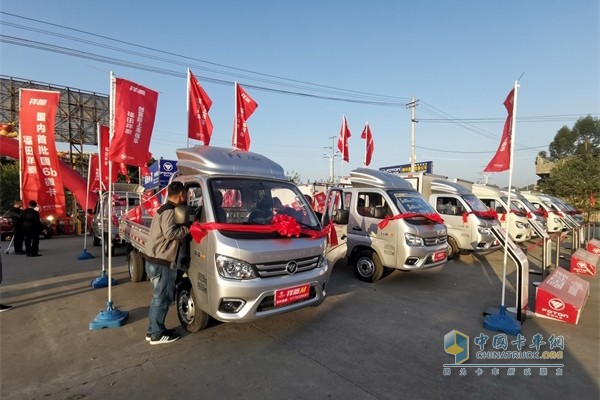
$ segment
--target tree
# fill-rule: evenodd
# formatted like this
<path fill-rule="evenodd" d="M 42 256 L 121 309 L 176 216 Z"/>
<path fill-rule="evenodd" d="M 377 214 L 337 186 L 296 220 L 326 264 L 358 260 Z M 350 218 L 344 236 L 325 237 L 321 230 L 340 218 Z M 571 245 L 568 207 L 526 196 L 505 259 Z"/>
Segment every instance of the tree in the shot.
<path fill-rule="evenodd" d="M 301 177 L 297 172 L 293 171 L 289 172 L 288 171 L 286 175 L 289 180 L 290 181 L 297 185 L 299 185 L 301 182 Z"/>
<path fill-rule="evenodd" d="M 8 163 L 0 164 L 0 210 L 4 211 L 9 209 L 13 206 L 13 202 L 19 199 L 20 188 L 19 187 L 19 169 L 17 163 Z"/>
<path fill-rule="evenodd" d="M 600 120 L 589 116 L 581 118 L 574 124 L 573 129 L 569 129 L 567 126 L 563 126 L 557 133 L 549 146 L 549 159 L 552 161 L 557 161 L 568 157 L 589 154 L 596 154 L 600 153 Z"/>

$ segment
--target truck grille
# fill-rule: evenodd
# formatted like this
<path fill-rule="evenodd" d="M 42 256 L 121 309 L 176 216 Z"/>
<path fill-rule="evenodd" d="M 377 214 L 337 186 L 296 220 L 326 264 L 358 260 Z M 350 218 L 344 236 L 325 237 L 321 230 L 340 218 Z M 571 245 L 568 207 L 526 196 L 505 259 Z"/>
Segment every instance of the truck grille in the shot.
<path fill-rule="evenodd" d="M 425 246 L 435 246 L 441 244 L 445 244 L 447 241 L 447 236 L 437 236 L 439 237 L 425 238 L 424 239 Z"/>
<path fill-rule="evenodd" d="M 257 308 L 257 312 L 267 311 L 275 308 L 274 303 L 274 296 L 266 296 L 261 302 Z M 310 300 L 316 298 L 317 294 L 315 287 L 311 285 L 309 295 L 309 297 L 295 302 L 289 303 L 284 306 L 286 306 Z"/>
<path fill-rule="evenodd" d="M 285 275 L 289 274 L 286 268 L 289 262 L 292 261 L 296 262 L 297 268 L 296 273 L 309 271 L 317 267 L 320 257 L 321 256 L 314 256 L 314 257 L 292 260 L 288 260 L 269 263 L 259 264 L 255 264 L 258 271 L 259 277 L 269 277 Z"/>

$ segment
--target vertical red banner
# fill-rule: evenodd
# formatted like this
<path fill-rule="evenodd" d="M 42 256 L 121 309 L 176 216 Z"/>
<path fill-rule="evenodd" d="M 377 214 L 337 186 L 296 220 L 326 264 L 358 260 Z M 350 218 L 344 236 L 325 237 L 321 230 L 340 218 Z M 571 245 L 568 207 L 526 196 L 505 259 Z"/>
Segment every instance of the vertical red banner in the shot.
<path fill-rule="evenodd" d="M 25 89 L 20 89 L 20 108 L 19 113 L 20 133 L 20 157 L 22 180 L 23 201 L 26 206 L 31 199 L 37 201 L 41 218 L 52 216 L 59 217 L 65 215 L 65 201 L 64 190 L 59 170 L 58 160 L 55 143 L 55 130 L 56 113 L 60 97 L 60 92 Z"/>
<path fill-rule="evenodd" d="M 374 143 L 371 131 L 368 123 L 366 123 L 365 127 L 361 135 L 361 138 L 366 140 L 366 144 L 365 159 L 364 164 L 365 166 L 369 166 L 371 162 L 372 157 L 374 150 Z"/>
<path fill-rule="evenodd" d="M 99 125 L 99 134 L 98 153 L 100 156 L 102 161 L 100 165 L 100 173 L 102 180 L 102 190 L 107 192 L 109 183 L 113 183 L 117 181 L 118 171 L 113 164 L 112 173 L 112 177 L 113 178 L 109 179 L 109 154 L 110 132 L 108 126 Z"/>
<path fill-rule="evenodd" d="M 250 147 L 250 140 L 249 133 L 246 122 L 259 105 L 246 93 L 246 91 L 237 83 L 235 84 L 236 94 L 236 111 L 233 138 L 233 147 L 237 148 L 241 150 L 248 151 Z"/>
<path fill-rule="evenodd" d="M 343 161 L 349 162 L 349 149 L 348 140 L 351 135 L 350 131 L 347 125 L 347 121 L 344 115 L 343 121 L 338 140 L 337 147 L 342 154 Z"/>
<path fill-rule="evenodd" d="M 485 168 L 483 172 L 500 172 L 508 170 L 510 167 L 512 133 L 513 128 L 512 125 L 514 98 L 515 89 L 512 89 L 503 103 L 508 113 L 504 126 L 501 141 L 495 155 Z"/>
<path fill-rule="evenodd" d="M 206 93 L 192 72 L 188 69 L 188 88 L 189 86 L 188 99 L 189 108 L 188 113 L 188 138 L 203 141 L 204 145 L 209 145 L 213 129 L 213 125 L 208 113 L 212 105 L 212 101 Z"/>
<path fill-rule="evenodd" d="M 99 159 L 98 154 L 90 154 L 89 161 L 90 177 L 88 184 L 89 184 L 88 189 L 89 192 L 100 191 L 100 172 Z"/>
<path fill-rule="evenodd" d="M 135 83 L 121 78 L 114 78 L 114 91 L 110 94 L 115 97 L 113 103 L 114 111 L 113 136 L 110 143 L 109 160 L 115 162 L 140 167 L 146 163 L 156 112 L 158 96 L 157 92 Z"/>

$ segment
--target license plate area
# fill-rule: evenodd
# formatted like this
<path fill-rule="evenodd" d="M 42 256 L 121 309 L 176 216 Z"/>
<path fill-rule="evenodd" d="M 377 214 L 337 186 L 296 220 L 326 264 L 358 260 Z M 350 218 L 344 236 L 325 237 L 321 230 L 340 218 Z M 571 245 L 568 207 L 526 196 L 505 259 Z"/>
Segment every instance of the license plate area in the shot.
<path fill-rule="evenodd" d="M 310 284 L 306 284 L 283 289 L 276 290 L 274 296 L 274 306 L 277 307 L 282 306 L 301 300 L 308 298 L 310 294 Z"/>
<path fill-rule="evenodd" d="M 441 251 L 434 253 L 433 258 L 433 262 L 441 261 L 447 257 L 447 253 L 444 251 Z"/>

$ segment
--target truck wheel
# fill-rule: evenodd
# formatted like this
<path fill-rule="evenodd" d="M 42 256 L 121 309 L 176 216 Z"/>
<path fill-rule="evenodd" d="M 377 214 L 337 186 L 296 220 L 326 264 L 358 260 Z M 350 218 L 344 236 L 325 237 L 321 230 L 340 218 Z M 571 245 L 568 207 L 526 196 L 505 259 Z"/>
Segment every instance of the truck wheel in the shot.
<path fill-rule="evenodd" d="M 128 266 L 129 274 L 131 282 L 139 282 L 145 280 L 145 263 L 142 255 L 138 250 L 133 249 L 129 254 L 128 259 Z"/>
<path fill-rule="evenodd" d="M 177 285 L 176 292 L 177 316 L 184 328 L 189 332 L 194 333 L 206 328 L 210 319 L 210 316 L 199 308 L 189 279 L 185 278 Z"/>
<path fill-rule="evenodd" d="M 109 254 L 109 246 L 108 237 L 105 237 L 104 240 L 104 252 L 105 256 L 108 256 Z M 111 256 L 114 256 L 115 254 L 115 247 L 113 242 L 113 246 L 111 248 Z"/>
<path fill-rule="evenodd" d="M 101 238 L 95 237 L 93 237 L 93 246 L 97 247 L 101 245 Z"/>
<path fill-rule="evenodd" d="M 447 240 L 448 248 L 448 254 L 447 256 L 448 260 L 454 259 L 458 258 L 459 253 L 459 249 L 457 244 L 454 238 L 448 236 Z"/>
<path fill-rule="evenodd" d="M 384 268 L 377 254 L 371 250 L 361 250 L 354 258 L 354 271 L 357 278 L 362 281 L 369 282 L 374 282 L 380 279 L 383 274 Z"/>

